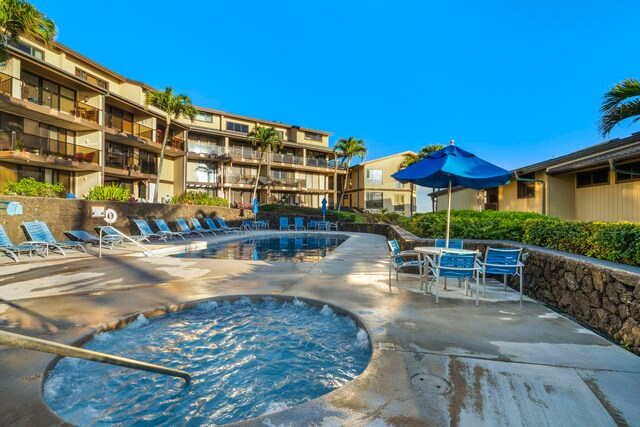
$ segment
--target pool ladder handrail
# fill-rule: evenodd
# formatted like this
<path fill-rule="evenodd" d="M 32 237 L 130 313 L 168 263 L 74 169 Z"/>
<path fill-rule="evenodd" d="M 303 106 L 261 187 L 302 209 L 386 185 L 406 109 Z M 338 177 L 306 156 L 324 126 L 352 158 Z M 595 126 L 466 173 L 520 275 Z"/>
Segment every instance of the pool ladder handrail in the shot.
<path fill-rule="evenodd" d="M 99 236 L 99 257 L 102 257 L 102 253 L 103 239 L 104 228 L 108 227 L 115 232 L 120 236 L 130 241 L 139 247 L 143 249 L 144 252 L 154 257 L 159 256 L 153 252 L 143 245 L 138 242 L 134 239 L 126 235 L 118 230 L 114 227 L 110 225 L 106 226 L 100 227 Z"/>
<path fill-rule="evenodd" d="M 0 330 L 0 344 L 26 349 L 54 354 L 61 356 L 87 360 L 107 364 L 113 365 L 170 376 L 179 377 L 185 380 L 188 386 L 192 379 L 191 375 L 184 371 L 148 363 L 120 357 L 72 346 L 57 343 L 28 336 Z"/>

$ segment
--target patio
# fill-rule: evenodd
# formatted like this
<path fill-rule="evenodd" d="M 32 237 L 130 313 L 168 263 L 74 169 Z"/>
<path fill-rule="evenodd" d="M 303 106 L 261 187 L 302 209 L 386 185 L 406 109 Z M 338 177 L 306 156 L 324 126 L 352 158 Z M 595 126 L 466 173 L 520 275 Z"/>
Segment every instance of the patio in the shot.
<path fill-rule="evenodd" d="M 0 319 L 1 329 L 70 344 L 102 326 L 136 313 L 209 298 L 239 295 L 293 295 L 328 303 L 347 310 L 360 318 L 370 334 L 373 350 L 370 366 L 355 381 L 327 395 L 291 409 L 243 422 L 238 425 L 349 425 L 353 426 L 458 425 L 637 425 L 640 415 L 637 399 L 640 389 L 640 358 L 527 297 L 521 304 L 516 293 L 492 282 L 478 308 L 453 282 L 440 295 L 440 304 L 436 305 L 434 296 L 421 293 L 416 275 L 402 275 L 389 293 L 387 245 L 383 236 L 359 233 L 342 233 L 352 237 L 318 263 L 282 263 L 248 261 L 138 257 L 125 256 L 129 250 L 106 251 L 102 259 L 82 254 L 30 259 L 17 264 L 0 261 Z M 0 425 L 52 425 L 60 422 L 41 399 L 41 380 L 53 355 L 1 347 Z M 173 245 L 153 244 L 154 249 L 168 250 Z"/>

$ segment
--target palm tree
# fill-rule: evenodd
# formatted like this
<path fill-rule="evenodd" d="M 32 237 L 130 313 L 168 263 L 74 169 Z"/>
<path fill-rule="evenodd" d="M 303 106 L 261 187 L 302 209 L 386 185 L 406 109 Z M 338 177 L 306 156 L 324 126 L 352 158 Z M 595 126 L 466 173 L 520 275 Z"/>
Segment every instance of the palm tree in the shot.
<path fill-rule="evenodd" d="M 428 145 L 422 147 L 419 152 L 416 156 L 406 156 L 397 169 L 399 170 L 403 169 L 423 159 L 432 153 L 440 150 L 445 147 L 442 145 Z"/>
<path fill-rule="evenodd" d="M 640 120 L 640 82 L 634 78 L 630 78 L 622 81 L 616 84 L 604 95 L 604 99 L 600 109 L 602 116 L 599 123 L 599 130 L 602 136 L 606 137 L 616 125 L 626 119 L 633 118 L 631 124 Z"/>
<path fill-rule="evenodd" d="M 282 138 L 275 128 L 256 125 L 252 131 L 248 135 L 248 140 L 257 148 L 260 153 L 260 156 L 256 180 L 254 184 L 252 201 L 256 198 L 258 182 L 259 182 L 260 172 L 264 157 L 265 152 L 269 151 L 276 152 L 280 150 L 283 146 Z"/>
<path fill-rule="evenodd" d="M 172 119 L 177 119 L 181 116 L 189 117 L 193 121 L 198 111 L 191 105 L 191 99 L 187 96 L 182 94 L 174 95 L 172 87 L 168 86 L 164 91 L 160 91 L 152 90 L 145 93 L 145 106 L 153 105 L 159 108 L 165 112 L 166 127 L 162 144 L 153 199 L 154 204 L 158 202 L 159 187 L 161 174 L 163 166 L 164 155 Z"/>
<path fill-rule="evenodd" d="M 6 36 L 10 41 L 17 41 L 19 37 L 43 40 L 45 44 L 49 44 L 53 40 L 56 35 L 56 28 L 54 22 L 44 14 L 40 12 L 31 4 L 23 0 L 0 0 L 0 25 L 2 36 Z M 5 38 L 0 36 L 0 64 L 5 63 L 8 58 L 7 41 Z"/>
<path fill-rule="evenodd" d="M 351 162 L 354 157 L 360 157 L 363 161 L 367 151 L 365 145 L 365 141 L 361 139 L 357 140 L 351 135 L 348 139 L 340 138 L 334 146 L 334 151 L 337 155 L 338 159 L 347 167 L 342 191 L 337 210 L 340 211 L 346 190 L 347 183 L 349 178 Z"/>

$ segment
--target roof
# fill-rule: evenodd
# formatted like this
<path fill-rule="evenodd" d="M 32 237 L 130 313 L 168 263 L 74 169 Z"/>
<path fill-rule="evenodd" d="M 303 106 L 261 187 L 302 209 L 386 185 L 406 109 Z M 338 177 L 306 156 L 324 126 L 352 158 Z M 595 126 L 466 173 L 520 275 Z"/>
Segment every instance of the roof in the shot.
<path fill-rule="evenodd" d="M 361 162 L 356 165 L 352 167 L 352 169 L 358 167 L 377 162 L 389 159 L 394 157 L 401 156 L 417 156 L 417 153 L 414 152 L 409 150 L 410 151 L 406 151 L 379 158 Z"/>

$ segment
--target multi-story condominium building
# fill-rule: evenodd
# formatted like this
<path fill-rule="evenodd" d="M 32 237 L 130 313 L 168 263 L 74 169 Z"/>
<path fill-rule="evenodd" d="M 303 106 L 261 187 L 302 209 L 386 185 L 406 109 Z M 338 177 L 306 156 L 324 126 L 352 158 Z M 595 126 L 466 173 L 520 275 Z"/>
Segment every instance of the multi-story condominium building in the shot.
<path fill-rule="evenodd" d="M 329 148 L 330 133 L 281 123 L 262 120 L 199 107 L 196 120 L 182 119 L 172 122 L 158 190 L 155 183 L 166 125 L 164 112 L 156 107 L 144 105 L 145 93 L 153 88 L 125 77 L 58 43 L 46 46 L 27 39 L 10 45 L 10 58 L 0 70 L 0 191 L 7 179 L 15 182 L 25 177 L 33 177 L 41 182 L 62 183 L 67 191 L 81 198 L 93 187 L 118 183 L 140 198 L 150 199 L 156 190 L 161 197 L 172 196 L 192 189 L 227 198 L 231 204 L 250 204 L 253 183 L 258 179 L 258 200 L 301 204 L 318 207 L 325 196 L 332 207 L 338 195 L 332 185 L 344 171 L 337 163 L 333 149 Z M 256 173 L 260 154 L 247 140 L 247 135 L 257 124 L 277 128 L 284 142 L 284 149 L 278 153 L 266 153 L 260 176 Z"/>
<path fill-rule="evenodd" d="M 384 209 L 389 212 L 394 212 L 406 216 L 412 216 L 416 209 L 416 195 L 415 186 L 411 184 L 403 184 L 394 179 L 391 175 L 399 170 L 399 166 L 407 156 L 416 156 L 414 152 L 408 151 L 381 158 L 362 162 L 355 166 L 350 171 L 347 185 L 342 206 L 354 208 L 362 211 L 379 212 Z M 338 191 L 342 190 L 343 181 L 341 176 Z"/>
<path fill-rule="evenodd" d="M 535 212 L 574 221 L 640 222 L 640 131 L 626 138 L 610 140 L 575 152 L 514 170 L 515 175 L 509 184 L 497 188 L 487 189 L 478 195 L 478 191 L 456 187 L 452 194 L 452 209 L 477 209 L 481 207 L 494 210 Z M 436 209 L 442 210 L 447 208 L 447 198 L 446 189 L 431 194 L 436 200 Z"/>

